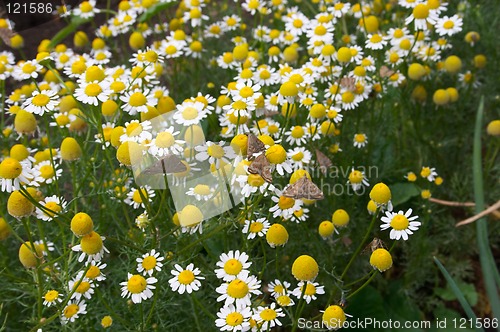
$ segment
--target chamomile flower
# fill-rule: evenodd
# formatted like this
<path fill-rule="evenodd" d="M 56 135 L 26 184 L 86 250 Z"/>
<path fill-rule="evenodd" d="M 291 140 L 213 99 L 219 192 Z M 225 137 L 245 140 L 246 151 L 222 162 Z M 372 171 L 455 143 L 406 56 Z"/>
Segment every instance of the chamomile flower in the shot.
<path fill-rule="evenodd" d="M 421 30 L 425 31 L 428 29 L 427 24 L 434 25 L 438 17 L 437 13 L 429 8 L 428 4 L 423 3 L 419 3 L 414 7 L 411 15 L 405 20 L 405 24 L 408 25 L 413 22 L 414 24 L 415 30 Z"/>
<path fill-rule="evenodd" d="M 12 75 L 13 78 L 20 81 L 23 80 L 31 78 L 36 79 L 41 71 L 43 67 L 35 60 L 31 60 L 23 62 L 22 62 L 15 66 Z"/>
<path fill-rule="evenodd" d="M 67 203 L 64 199 L 54 195 L 53 196 L 47 197 L 43 200 L 38 203 L 45 208 L 43 209 L 37 207 L 35 212 L 38 219 L 46 221 L 52 221 L 56 216 L 58 214 L 62 213 L 66 209 Z"/>
<path fill-rule="evenodd" d="M 104 102 L 109 99 L 109 95 L 112 93 L 110 87 L 111 83 L 106 79 L 101 81 L 86 82 L 82 82 L 79 87 L 75 91 L 75 98 L 82 103 L 97 106 L 99 105 L 99 102 Z"/>
<path fill-rule="evenodd" d="M 420 173 L 421 177 L 426 178 L 429 182 L 433 182 L 438 175 L 438 174 L 435 169 L 435 168 L 426 167 L 422 167 L 421 171 Z"/>
<path fill-rule="evenodd" d="M 298 125 L 293 127 L 289 131 L 285 132 L 285 136 L 286 138 L 285 140 L 287 143 L 299 146 L 306 143 L 307 141 L 307 137 L 306 132 L 304 127 Z"/>
<path fill-rule="evenodd" d="M 282 324 L 279 319 L 279 317 L 284 317 L 285 315 L 282 308 L 276 308 L 276 303 L 272 302 L 269 306 L 264 307 L 260 306 L 256 309 L 256 313 L 252 317 L 259 325 L 262 330 L 269 330 L 275 326 L 281 326 Z"/>
<path fill-rule="evenodd" d="M 287 157 L 286 151 L 281 144 L 275 144 L 266 149 L 265 155 L 269 162 L 274 165 L 278 174 L 282 176 L 286 173 L 292 173 L 292 166 L 291 162 Z"/>
<path fill-rule="evenodd" d="M 59 103 L 59 98 L 57 95 L 57 91 L 51 90 L 41 90 L 43 91 L 34 90 L 31 97 L 26 100 L 23 104 L 23 108 L 27 111 L 41 116 L 46 112 L 52 112 Z"/>
<path fill-rule="evenodd" d="M 102 281 L 106 280 L 106 276 L 103 274 L 102 270 L 107 267 L 107 264 L 102 262 L 91 261 L 86 264 L 86 272 L 82 270 L 77 273 L 76 280 L 79 280 L 83 277 L 94 284 L 97 288 L 98 284 L 97 281 Z"/>
<path fill-rule="evenodd" d="M 152 276 L 155 271 L 160 272 L 163 266 L 162 262 L 165 258 L 159 255 L 161 254 L 154 249 L 152 249 L 151 252 L 147 253 L 136 259 L 137 264 L 137 271 L 145 276 L 147 275 Z"/>
<path fill-rule="evenodd" d="M 133 303 L 137 304 L 152 297 L 153 295 L 153 290 L 157 287 L 153 285 L 159 280 L 153 277 L 146 278 L 138 274 L 133 275 L 128 272 L 128 280 L 120 283 L 121 287 L 121 296 L 125 298 L 131 298 Z"/>
<path fill-rule="evenodd" d="M 237 308 L 232 304 L 222 307 L 217 314 L 217 318 L 215 322 L 216 327 L 220 329 L 220 331 L 242 331 L 242 332 L 250 330 L 250 319 L 252 316 L 252 310 L 249 306 Z"/>
<path fill-rule="evenodd" d="M 71 297 L 71 299 L 75 299 L 78 301 L 83 297 L 89 300 L 92 296 L 94 292 L 94 286 L 91 280 L 84 278 L 82 279 L 84 280 L 76 279 L 76 278 L 69 281 L 68 286 L 68 287 L 71 293 L 74 289 L 74 291 Z"/>
<path fill-rule="evenodd" d="M 124 202 L 132 206 L 135 209 L 141 208 L 139 207 L 145 208 L 145 204 L 143 200 L 144 199 L 145 199 L 150 203 L 152 202 L 152 198 L 156 195 L 154 191 L 150 188 L 152 187 L 146 185 L 142 188 L 138 189 L 139 188 L 132 188 L 127 195 L 127 197 Z"/>
<path fill-rule="evenodd" d="M 297 288 L 294 289 L 292 293 L 295 297 L 296 296 L 299 300 L 302 296 L 306 303 L 310 303 L 312 301 L 317 299 L 317 295 L 320 295 L 325 294 L 324 286 L 321 286 L 319 283 L 315 282 L 306 282 L 307 284 L 305 290 L 304 289 L 304 281 L 300 281 L 298 284 Z"/>
<path fill-rule="evenodd" d="M 441 18 L 438 19 L 435 26 L 436 32 L 441 36 L 451 36 L 461 31 L 462 30 L 463 20 L 458 15 L 454 15 L 451 17 L 445 16 Z"/>
<path fill-rule="evenodd" d="M 83 315 L 87 313 L 86 310 L 86 304 L 83 300 L 77 301 L 70 300 L 67 304 L 65 308 L 63 309 L 61 317 L 61 323 L 64 325 L 68 323 L 69 322 L 71 323 L 78 319 L 80 315 Z"/>
<path fill-rule="evenodd" d="M 237 307 L 246 307 L 251 305 L 251 295 L 260 295 L 261 291 L 259 290 L 260 286 L 260 281 L 254 275 L 249 275 L 248 271 L 246 271 L 240 275 L 239 278 L 233 280 L 229 282 L 226 282 L 215 289 L 217 293 L 222 294 L 217 298 L 217 302 L 224 301 L 224 305 L 227 306 L 233 304 Z"/>
<path fill-rule="evenodd" d="M 285 219 L 290 219 L 295 211 L 299 210 L 303 204 L 303 201 L 289 197 L 283 196 L 281 191 L 276 190 L 276 195 L 273 195 L 271 199 L 276 204 L 268 210 L 273 213 L 273 218 L 281 217 Z"/>
<path fill-rule="evenodd" d="M 44 183 L 49 184 L 56 181 L 57 179 L 61 177 L 63 170 L 59 168 L 59 164 L 54 161 L 45 160 L 35 165 L 32 170 L 34 178 L 33 180 L 39 184 L 43 184 Z"/>
<path fill-rule="evenodd" d="M 73 246 L 71 250 L 78 252 L 82 252 L 78 258 L 79 263 L 83 261 L 87 255 L 87 262 L 95 261 L 98 262 L 103 258 L 105 252 L 109 253 L 109 250 L 104 246 L 103 242 L 105 239 L 105 237 L 100 236 L 97 232 L 93 231 L 88 234 L 81 237 L 80 244 Z"/>
<path fill-rule="evenodd" d="M 222 253 L 219 260 L 215 265 L 221 268 L 215 270 L 217 278 L 222 279 L 225 281 L 231 281 L 238 278 L 244 274 L 248 273 L 248 269 L 252 263 L 248 262 L 249 256 L 244 252 L 240 252 L 239 250 L 233 251 L 232 250 L 227 253 Z"/>
<path fill-rule="evenodd" d="M 195 291 L 198 291 L 201 285 L 200 280 L 206 279 L 198 274 L 202 272 L 197 268 L 195 268 L 193 263 L 191 263 L 184 269 L 178 264 L 174 265 L 175 270 L 171 270 L 171 274 L 175 276 L 168 281 L 172 290 L 181 294 L 185 292 L 189 293 L 189 294 Z"/>
<path fill-rule="evenodd" d="M 121 143 L 129 141 L 140 143 L 146 143 L 150 142 L 153 138 L 151 132 L 152 126 L 150 121 L 146 121 L 140 122 L 137 120 L 133 120 L 125 123 L 125 133 L 119 137 Z"/>
<path fill-rule="evenodd" d="M 273 280 L 275 281 L 269 283 L 267 287 L 273 297 L 276 298 L 282 295 L 288 294 L 289 293 L 289 289 L 291 285 L 289 282 L 285 281 L 281 281 L 277 279 Z"/>
<path fill-rule="evenodd" d="M 311 152 L 309 151 L 304 147 L 297 147 L 293 149 L 288 151 L 287 155 L 295 169 L 302 169 L 307 165 L 310 163 L 312 156 Z"/>
<path fill-rule="evenodd" d="M 83 19 L 88 19 L 94 17 L 96 13 L 99 13 L 100 11 L 96 6 L 96 0 L 90 0 L 86 1 L 82 1 L 79 5 L 79 6 L 72 10 L 72 15 L 78 17 L 85 18 Z"/>
<path fill-rule="evenodd" d="M 364 171 L 357 170 L 353 167 L 351 172 L 348 177 L 348 180 L 347 184 L 350 184 L 352 188 L 354 191 L 358 191 L 360 189 L 364 186 L 368 187 L 369 183 L 367 179 Z"/>
<path fill-rule="evenodd" d="M 63 294 L 62 294 L 55 290 L 48 290 L 43 297 L 44 300 L 43 305 L 47 306 L 48 307 L 61 303 L 62 301 Z"/>
<path fill-rule="evenodd" d="M 201 201 L 207 201 L 214 196 L 215 188 L 209 186 L 204 184 L 198 184 L 194 187 L 191 187 L 186 193 L 186 195 L 190 196 L 194 196 L 196 200 Z"/>
<path fill-rule="evenodd" d="M 196 102 L 190 101 L 186 101 L 181 104 L 177 106 L 177 111 L 174 112 L 173 118 L 177 124 L 180 124 L 186 126 L 194 125 L 199 124 L 201 120 L 207 116 L 207 113 L 205 109 L 205 105 L 201 102 L 197 101 Z"/>
<path fill-rule="evenodd" d="M 218 168 L 221 162 L 227 164 L 231 162 L 236 156 L 234 149 L 230 146 L 224 146 L 225 142 L 221 141 L 218 143 L 207 141 L 205 145 L 200 145 L 195 147 L 196 152 L 196 159 L 199 161 L 204 161 L 208 159 L 208 162 L 215 165 Z"/>
<path fill-rule="evenodd" d="M 245 224 L 242 231 L 245 234 L 247 234 L 247 239 L 253 239 L 257 237 L 262 237 L 266 235 L 268 228 L 269 230 L 270 225 L 269 221 L 264 217 L 253 220 L 245 220 Z"/>
<path fill-rule="evenodd" d="M 167 155 L 174 154 L 181 154 L 184 150 L 183 145 L 185 141 L 177 139 L 176 138 L 180 131 L 175 131 L 174 127 L 170 125 L 170 127 L 163 130 L 156 135 L 147 146 L 149 147 L 148 152 L 152 155 L 156 157 L 161 158 Z"/>
<path fill-rule="evenodd" d="M 33 178 L 33 172 L 30 165 L 31 164 L 28 160 L 19 162 L 20 161 L 10 157 L 6 157 L 0 164 L 0 175 L 1 191 L 9 193 L 15 190 L 19 190 L 21 183 L 27 184 L 31 182 Z"/>
<path fill-rule="evenodd" d="M 123 111 L 124 111 L 131 115 L 135 115 L 138 113 L 148 113 L 148 106 L 155 106 L 155 100 L 154 95 L 149 92 L 151 91 L 147 89 L 143 91 L 136 89 L 131 91 L 127 91 L 125 94 L 120 97 L 120 99 L 123 103 L 122 107 Z"/>
<path fill-rule="evenodd" d="M 354 147 L 361 148 L 365 147 L 367 145 L 368 141 L 368 139 L 366 135 L 362 133 L 358 133 L 357 135 L 356 133 L 353 139 L 353 143 Z"/>
<path fill-rule="evenodd" d="M 401 238 L 406 241 L 411 234 L 418 229 L 421 224 L 421 222 L 414 220 L 418 219 L 418 216 L 411 216 L 412 212 L 411 207 L 405 214 L 402 210 L 397 213 L 389 211 L 386 211 L 385 214 L 381 219 L 382 223 L 381 230 L 385 230 L 391 227 L 390 235 L 390 239 L 400 240 Z"/>

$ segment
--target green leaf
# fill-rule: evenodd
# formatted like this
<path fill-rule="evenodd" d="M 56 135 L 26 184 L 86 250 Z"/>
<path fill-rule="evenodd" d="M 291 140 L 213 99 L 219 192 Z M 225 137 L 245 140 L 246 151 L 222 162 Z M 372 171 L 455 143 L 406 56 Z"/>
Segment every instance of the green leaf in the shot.
<path fill-rule="evenodd" d="M 76 16 L 72 18 L 70 24 L 58 32 L 52 39 L 49 44 L 49 48 L 53 48 L 54 47 L 60 43 L 69 35 L 73 33 L 77 30 L 79 26 L 90 21 L 90 19 L 84 19 L 80 17 Z"/>
<path fill-rule="evenodd" d="M 169 7 L 173 6 L 176 2 L 177 1 L 172 1 L 170 2 L 161 2 L 151 7 L 140 16 L 138 20 L 139 23 L 142 23 L 149 20 L 149 19 L 163 10 L 167 9 Z"/>
<path fill-rule="evenodd" d="M 458 287 L 464 295 L 467 301 L 473 306 L 477 305 L 478 295 L 474 285 L 469 283 L 461 282 L 456 282 Z M 435 290 L 436 295 L 437 295 L 441 298 L 446 301 L 452 301 L 457 300 L 457 298 L 452 290 L 448 284 L 446 288 L 439 288 Z"/>
<path fill-rule="evenodd" d="M 392 199 L 391 200 L 393 205 L 396 206 L 405 202 L 412 198 L 420 195 L 420 191 L 416 185 L 412 183 L 405 182 L 401 182 L 390 185 Z"/>

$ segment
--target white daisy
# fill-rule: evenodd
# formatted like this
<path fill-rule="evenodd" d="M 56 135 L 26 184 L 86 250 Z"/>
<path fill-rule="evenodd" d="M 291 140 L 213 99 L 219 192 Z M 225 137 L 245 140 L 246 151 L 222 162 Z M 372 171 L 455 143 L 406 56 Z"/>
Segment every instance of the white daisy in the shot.
<path fill-rule="evenodd" d="M 252 316 L 252 311 L 250 306 L 238 308 L 231 304 L 223 307 L 217 313 L 217 318 L 215 322 L 216 327 L 220 329 L 220 331 L 242 331 L 242 332 L 250 330 L 250 319 Z"/>
<path fill-rule="evenodd" d="M 242 231 L 244 234 L 248 234 L 246 239 L 252 239 L 256 237 L 256 236 L 261 237 L 265 236 L 265 235 L 270 227 L 270 224 L 268 220 L 264 217 L 254 220 L 245 220 L 245 224 Z"/>
<path fill-rule="evenodd" d="M 111 93 L 110 84 L 109 80 L 102 80 L 104 81 L 82 82 L 80 85 L 75 91 L 74 95 L 78 101 L 83 102 L 81 103 L 97 106 L 99 105 L 99 102 L 104 102 L 108 100 Z"/>
<path fill-rule="evenodd" d="M 149 153 L 154 156 L 160 158 L 170 154 L 182 154 L 184 150 L 183 145 L 185 141 L 177 139 L 176 138 L 180 131 L 175 131 L 174 127 L 170 126 L 157 134 L 151 141 L 148 145 L 147 143 Z"/>
<path fill-rule="evenodd" d="M 292 217 L 294 212 L 300 209 L 304 202 L 301 200 L 283 196 L 281 191 L 277 189 L 276 191 L 276 195 L 273 195 L 271 198 L 275 205 L 269 209 L 269 212 L 273 213 L 273 218 L 283 217 L 286 220 Z"/>
<path fill-rule="evenodd" d="M 133 275 L 128 272 L 128 280 L 120 283 L 122 287 L 121 290 L 122 291 L 121 296 L 125 298 L 131 298 L 133 303 L 137 304 L 152 297 L 153 295 L 153 291 L 151 291 L 157 287 L 153 285 L 157 282 L 157 279 L 153 277 L 145 278 L 139 274 Z"/>
<path fill-rule="evenodd" d="M 190 263 L 184 270 L 178 263 L 174 265 L 175 270 L 171 270 L 171 274 L 175 276 L 168 281 L 172 290 L 175 292 L 177 291 L 179 294 L 183 294 L 184 292 L 191 293 L 194 291 L 198 291 L 201 285 L 200 280 L 206 279 L 198 274 L 202 273 L 198 268 L 194 268 L 194 264 Z"/>
<path fill-rule="evenodd" d="M 445 16 L 441 18 L 438 19 L 435 26 L 436 32 L 441 36 L 451 36 L 461 31 L 462 30 L 463 20 L 456 14 L 451 17 Z"/>
<path fill-rule="evenodd" d="M 257 323 L 260 327 L 260 329 L 264 331 L 269 330 L 275 326 L 281 326 L 282 324 L 279 319 L 279 317 L 284 317 L 285 315 L 282 308 L 276 308 L 276 303 L 272 302 L 271 305 L 264 307 L 260 306 L 256 309 L 256 313 L 252 317 Z"/>
<path fill-rule="evenodd" d="M 24 109 L 29 112 L 42 116 L 46 112 L 52 112 L 59 103 L 59 96 L 57 95 L 57 91 L 49 90 L 41 90 L 43 91 L 34 90 L 31 97 L 26 100 L 23 104 Z"/>
<path fill-rule="evenodd" d="M 260 295 L 262 292 L 259 290 L 260 286 L 260 281 L 254 275 L 249 275 L 248 271 L 243 272 L 238 278 L 231 281 L 224 283 L 215 289 L 217 293 L 222 294 L 217 298 L 217 302 L 224 301 L 224 305 L 227 306 L 234 303 L 236 307 L 245 307 L 251 305 L 251 295 Z"/>
<path fill-rule="evenodd" d="M 411 207 L 405 214 L 402 210 L 397 213 L 389 211 L 386 211 L 384 216 L 380 220 L 384 223 L 380 226 L 382 231 L 392 227 L 390 234 L 390 238 L 397 240 L 402 239 L 406 241 L 411 234 L 418 229 L 421 224 L 419 221 L 415 221 L 419 216 L 411 216 L 412 212 Z"/>
<path fill-rule="evenodd" d="M 61 317 L 61 323 L 64 325 L 68 323 L 69 322 L 73 322 L 81 315 L 87 314 L 86 309 L 86 303 L 83 301 L 69 301 L 64 309 L 63 309 Z"/>
<path fill-rule="evenodd" d="M 321 286 L 319 283 L 315 282 L 306 282 L 307 284 L 305 290 L 304 289 L 304 281 L 300 281 L 298 284 L 297 288 L 293 290 L 292 294 L 299 299 L 302 297 L 308 304 L 312 301 L 317 299 L 317 295 L 325 294 L 324 286 Z"/>
<path fill-rule="evenodd" d="M 94 285 L 90 279 L 84 278 L 81 280 L 76 278 L 69 281 L 68 286 L 70 292 L 74 291 L 72 295 L 71 294 L 71 299 L 75 299 L 78 301 L 82 298 L 91 299 L 91 298 L 94 293 Z"/>
<path fill-rule="evenodd" d="M 137 265 L 137 271 L 145 276 L 147 275 L 152 276 L 155 271 L 161 271 L 163 264 L 160 262 L 164 260 L 164 257 L 160 256 L 160 253 L 153 249 L 152 248 L 151 252 L 147 253 L 136 259 Z"/>
<path fill-rule="evenodd" d="M 201 102 L 186 101 L 181 104 L 177 106 L 177 111 L 174 113 L 173 117 L 177 124 L 182 124 L 180 125 L 188 126 L 192 125 L 199 124 L 201 120 L 208 116 L 204 106 L 205 105 Z"/>
<path fill-rule="evenodd" d="M 0 164 L 0 175 L 1 191 L 9 193 L 15 190 L 20 190 L 20 183 L 28 184 L 32 181 L 33 177 L 33 173 L 31 168 L 31 164 L 28 160 L 19 162 L 20 161 L 10 157 L 6 157 Z"/>
<path fill-rule="evenodd" d="M 37 182 L 39 185 L 44 183 L 49 184 L 54 182 L 61 177 L 63 170 L 59 168 L 60 165 L 55 161 L 45 160 L 35 165 L 32 170 L 34 178 L 32 181 Z"/>
<path fill-rule="evenodd" d="M 248 262 L 249 256 L 244 252 L 240 252 L 239 250 L 233 251 L 232 250 L 227 253 L 222 253 L 219 260 L 215 265 L 221 268 L 215 269 L 216 277 L 225 281 L 231 281 L 238 278 L 247 272 L 252 263 Z"/>
<path fill-rule="evenodd" d="M 46 221 L 52 221 L 57 215 L 61 213 L 66 209 L 67 203 L 64 198 L 60 198 L 56 195 L 53 195 L 46 198 L 38 203 L 46 209 L 42 209 L 39 207 L 37 207 L 35 212 L 37 218 Z"/>
<path fill-rule="evenodd" d="M 43 297 L 44 300 L 43 305 L 49 307 L 53 305 L 57 305 L 57 304 L 62 302 L 62 300 L 63 294 L 62 294 L 55 290 L 48 290 Z"/>
<path fill-rule="evenodd" d="M 218 143 L 207 141 L 204 145 L 200 145 L 195 147 L 196 152 L 196 159 L 199 161 L 204 161 L 208 159 L 209 164 L 214 164 L 218 169 L 220 166 L 221 161 L 227 164 L 232 163 L 233 159 L 236 158 L 236 154 L 234 150 L 231 146 L 223 146 L 227 143 L 225 141 L 221 141 Z"/>

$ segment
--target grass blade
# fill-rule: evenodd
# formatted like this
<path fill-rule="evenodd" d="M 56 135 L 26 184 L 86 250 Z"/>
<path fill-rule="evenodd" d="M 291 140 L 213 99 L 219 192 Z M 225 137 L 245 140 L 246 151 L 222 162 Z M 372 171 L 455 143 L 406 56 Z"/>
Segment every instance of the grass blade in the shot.
<path fill-rule="evenodd" d="M 462 292 L 457 285 L 454 280 L 442 264 L 437 257 L 433 257 L 434 261 L 447 281 L 451 289 L 464 310 L 468 318 L 474 320 L 472 321 L 477 321 L 477 318 L 471 307 L 465 298 Z M 485 330 L 477 328 L 476 331 L 483 331 Z"/>
<path fill-rule="evenodd" d="M 500 318 L 500 299 L 498 293 L 497 286 L 495 282 L 495 277 L 498 273 L 494 264 L 490 264 L 494 261 L 490 248 L 488 234 L 488 227 L 486 218 L 484 217 L 476 221 L 477 244 L 479 248 L 480 260 L 486 291 L 493 313 L 493 317 Z M 477 113 L 476 120 L 473 147 L 473 179 L 474 187 L 475 207 L 476 215 L 485 209 L 483 179 L 481 149 L 482 151 L 481 136 L 483 129 L 484 97 L 482 95 Z M 496 329 L 500 332 L 500 326 Z"/>

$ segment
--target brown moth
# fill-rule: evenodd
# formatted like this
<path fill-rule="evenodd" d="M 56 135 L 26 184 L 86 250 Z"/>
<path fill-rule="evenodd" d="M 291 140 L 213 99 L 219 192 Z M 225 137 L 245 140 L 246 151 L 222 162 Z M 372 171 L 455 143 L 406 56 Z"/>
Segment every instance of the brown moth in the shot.
<path fill-rule="evenodd" d="M 260 140 L 259 140 L 257 136 L 251 133 L 248 134 L 247 149 L 247 159 L 251 161 L 251 160 L 256 159 L 255 158 L 254 154 L 257 154 L 265 151 L 265 147 L 264 143 Z"/>
<path fill-rule="evenodd" d="M 395 72 L 387 67 L 388 66 L 381 66 L 379 70 L 379 73 L 382 78 L 384 78 L 392 76 Z"/>
<path fill-rule="evenodd" d="M 356 90 L 356 86 L 355 85 L 356 81 L 355 78 L 351 77 L 342 77 L 344 78 L 340 79 L 340 85 L 350 91 L 354 91 Z"/>
<path fill-rule="evenodd" d="M 10 40 L 15 34 L 13 31 L 7 28 L 0 28 L 0 38 L 6 45 L 11 46 L 11 40 Z"/>
<path fill-rule="evenodd" d="M 249 167 L 248 172 L 252 174 L 257 174 L 261 176 L 266 182 L 271 183 L 272 183 L 273 180 L 271 170 L 271 166 L 264 153 L 263 153 L 258 156 L 255 159 Z"/>
<path fill-rule="evenodd" d="M 385 248 L 385 243 L 384 245 L 383 241 L 376 237 L 364 248 L 364 249 L 362 253 L 370 253 L 375 251 L 376 249 L 381 248 Z"/>
<path fill-rule="evenodd" d="M 306 175 L 298 180 L 293 184 L 283 191 L 282 195 L 286 197 L 297 199 L 303 199 L 320 200 L 324 199 L 324 194 Z"/>
<path fill-rule="evenodd" d="M 142 174 L 150 174 L 152 175 L 165 173 L 163 174 L 177 173 L 186 171 L 187 169 L 186 165 L 182 162 L 180 158 L 174 155 L 170 154 L 161 159 L 157 161 L 152 165 L 143 171 Z"/>
<path fill-rule="evenodd" d="M 328 168 L 329 168 L 333 165 L 331 160 L 323 153 L 320 150 L 316 149 L 316 156 L 319 166 L 320 171 L 321 171 L 326 177 Z"/>

